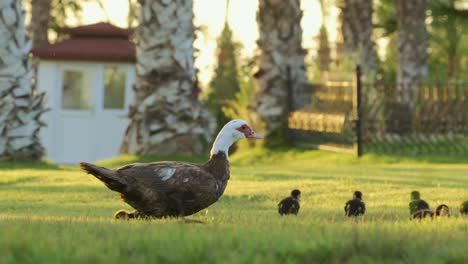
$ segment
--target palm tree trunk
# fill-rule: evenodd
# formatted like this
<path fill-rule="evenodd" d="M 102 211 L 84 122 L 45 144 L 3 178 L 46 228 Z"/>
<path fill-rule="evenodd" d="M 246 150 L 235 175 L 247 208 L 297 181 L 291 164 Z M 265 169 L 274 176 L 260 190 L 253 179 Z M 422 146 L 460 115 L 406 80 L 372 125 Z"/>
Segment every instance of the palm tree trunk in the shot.
<path fill-rule="evenodd" d="M 139 7 L 137 2 L 135 1 L 137 0 L 127 0 L 128 7 L 127 20 L 127 27 L 130 29 L 132 29 L 135 22 L 136 23 L 138 19 L 138 9 Z"/>
<path fill-rule="evenodd" d="M 320 28 L 318 38 L 317 36 L 318 46 L 317 53 L 316 57 L 319 69 L 322 74 L 327 73 L 329 70 L 332 62 L 331 53 L 330 43 L 328 35 L 328 31 L 326 27 L 328 18 L 330 13 L 330 4 L 331 4 L 329 0 L 319 0 L 322 16 L 322 24 Z"/>
<path fill-rule="evenodd" d="M 384 114 L 385 112 L 382 91 L 378 91 L 375 82 L 377 75 L 377 54 L 375 48 L 375 44 L 372 38 L 373 26 L 372 20 L 373 12 L 373 0 L 342 0 L 341 5 L 341 32 L 343 40 L 342 52 L 347 58 L 351 58 L 354 64 L 360 64 L 363 82 L 362 91 L 362 111 L 364 115 L 364 119 L 368 120 L 368 124 L 373 124 L 365 129 L 365 133 L 379 133 L 385 131 L 385 119 Z M 370 116 L 375 117 L 370 119 Z"/>
<path fill-rule="evenodd" d="M 397 12 L 399 39 L 399 65 L 397 73 L 397 87 L 399 96 L 406 113 L 411 113 L 413 108 L 414 95 L 416 87 L 427 75 L 428 68 L 427 63 L 428 58 L 427 49 L 428 45 L 427 40 L 427 34 L 425 21 L 426 17 L 426 0 L 415 0 L 411 1 L 403 0 L 398 0 Z"/>
<path fill-rule="evenodd" d="M 135 93 L 135 101 L 130 109 L 129 115 L 131 122 L 127 129 L 121 151 L 125 153 L 152 154 L 164 154 L 183 153 L 190 154 L 203 152 L 203 139 L 208 139 L 209 132 L 206 126 L 206 112 L 201 109 L 198 99 L 198 90 L 194 65 L 194 33 L 192 1 L 188 0 L 140 0 L 141 7 L 138 27 L 136 32 L 137 48 L 137 79 L 134 87 Z"/>
<path fill-rule="evenodd" d="M 32 0 L 32 10 L 31 21 L 32 21 L 30 25 L 32 36 L 33 47 L 38 47 L 49 43 L 48 38 L 48 32 L 50 16 L 51 0 Z"/>
<path fill-rule="evenodd" d="M 27 37 L 24 21 L 25 15 L 21 5 L 22 1 L 18 0 L 3 0 L 0 6 L 0 37 L 0 159 L 13 160 L 37 160 L 43 155 L 44 150 L 39 140 L 39 130 L 44 125 L 40 120 L 41 115 L 45 111 L 42 105 L 44 94 L 37 94 L 32 81 L 33 75 L 29 53 L 31 49 L 31 42 Z"/>
<path fill-rule="evenodd" d="M 377 56 L 375 50 L 375 45 L 372 39 L 372 32 L 373 28 L 372 23 L 372 15 L 373 11 L 372 6 L 372 0 L 345 0 L 342 2 L 341 13 L 341 29 L 344 45 L 344 50 L 345 54 L 356 54 L 356 63 L 360 64 L 364 75 L 371 78 L 375 75 L 377 66 L 376 64 Z"/>
<path fill-rule="evenodd" d="M 320 29 L 318 40 L 317 61 L 319 68 L 322 73 L 327 72 L 329 71 L 331 62 L 332 62 L 331 55 L 331 51 L 329 43 L 328 33 L 326 28 L 323 24 Z"/>
<path fill-rule="evenodd" d="M 273 146 L 288 143 L 287 122 L 289 108 L 294 106 L 294 100 L 288 100 L 288 88 L 291 95 L 297 94 L 307 82 L 304 59 L 306 53 L 301 45 L 302 39 L 302 30 L 300 24 L 302 16 L 302 12 L 299 0 L 260 0 L 257 15 L 257 21 L 259 28 L 259 39 L 257 42 L 261 53 L 258 62 L 258 72 L 254 75 L 257 79 L 258 89 L 255 106 L 259 119 L 263 123 L 264 131 L 266 136 L 264 142 L 265 146 Z"/>

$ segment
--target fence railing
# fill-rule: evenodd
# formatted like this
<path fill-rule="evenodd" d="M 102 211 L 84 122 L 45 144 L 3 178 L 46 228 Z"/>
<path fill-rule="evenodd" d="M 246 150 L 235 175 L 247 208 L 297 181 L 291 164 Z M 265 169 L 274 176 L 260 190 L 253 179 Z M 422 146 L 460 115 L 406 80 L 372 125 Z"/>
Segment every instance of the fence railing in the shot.
<path fill-rule="evenodd" d="M 451 133 L 468 135 L 468 84 L 458 83 L 459 84 L 442 83 L 422 84 L 416 87 L 414 99 L 409 107 L 398 95 L 397 97 L 398 90 L 396 85 L 391 83 L 378 82 L 373 84 L 367 84 L 363 85 L 363 90 L 366 91 L 373 89 L 377 90 L 377 94 L 380 98 L 369 98 L 367 94 L 363 93 L 363 99 L 367 107 L 364 111 L 364 116 L 368 135 L 372 137 L 374 135 L 381 132 L 399 134 L 397 135 L 414 134 L 446 134 Z M 407 112 L 409 108 L 412 112 Z"/>
<path fill-rule="evenodd" d="M 299 143 L 310 143 L 317 146 L 331 146 L 338 147 L 347 151 L 351 150 L 359 156 L 364 152 L 372 151 L 395 152 L 407 149 L 412 153 L 440 152 L 459 153 L 463 152 L 468 153 L 468 144 L 460 143 L 468 140 L 468 83 L 458 82 L 436 83 L 425 83 L 411 88 L 412 100 L 408 101 L 406 96 L 401 96 L 402 89 L 399 85 L 390 82 L 378 81 L 371 83 L 361 81 L 360 71 L 358 66 L 354 78 L 350 79 L 348 74 L 348 81 L 344 78 L 338 80 L 330 79 L 319 85 L 312 85 L 310 89 L 302 89 L 300 94 L 291 95 L 292 100 L 308 98 L 308 103 L 297 109 L 293 109 L 289 115 L 289 127 Z"/>

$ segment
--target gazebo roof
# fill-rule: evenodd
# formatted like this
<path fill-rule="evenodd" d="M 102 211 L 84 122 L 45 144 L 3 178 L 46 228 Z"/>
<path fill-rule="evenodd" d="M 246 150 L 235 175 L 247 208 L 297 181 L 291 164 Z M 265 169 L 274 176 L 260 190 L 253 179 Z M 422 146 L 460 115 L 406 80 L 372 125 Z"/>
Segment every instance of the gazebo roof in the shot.
<path fill-rule="evenodd" d="M 108 62 L 136 62 L 136 53 L 134 43 L 129 40 L 131 34 L 130 30 L 117 27 L 107 23 L 98 23 L 95 24 L 64 29 L 65 33 L 69 34 L 69 38 L 63 41 L 39 47 L 32 50 L 33 55 L 41 59 L 56 60 L 72 60 L 85 61 Z"/>

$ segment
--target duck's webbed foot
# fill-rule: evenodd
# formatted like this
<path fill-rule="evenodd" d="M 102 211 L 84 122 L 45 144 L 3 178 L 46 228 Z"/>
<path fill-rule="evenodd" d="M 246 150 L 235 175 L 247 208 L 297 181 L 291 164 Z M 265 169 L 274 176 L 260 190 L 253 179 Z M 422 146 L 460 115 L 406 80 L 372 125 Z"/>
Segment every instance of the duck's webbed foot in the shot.
<path fill-rule="evenodd" d="M 123 209 L 118 211 L 114 214 L 114 218 L 117 219 L 126 220 L 140 218 L 142 217 L 140 213 L 136 210 L 132 211 L 131 212 Z"/>

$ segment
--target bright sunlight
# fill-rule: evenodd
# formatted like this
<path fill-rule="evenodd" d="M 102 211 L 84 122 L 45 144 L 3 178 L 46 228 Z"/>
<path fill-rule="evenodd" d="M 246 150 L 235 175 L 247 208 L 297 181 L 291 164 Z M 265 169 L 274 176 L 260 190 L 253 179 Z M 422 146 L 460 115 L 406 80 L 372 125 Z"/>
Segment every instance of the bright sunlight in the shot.
<path fill-rule="evenodd" d="M 196 66 L 200 70 L 199 77 L 202 84 L 208 83 L 211 77 L 214 65 L 214 58 L 216 46 L 216 39 L 219 35 L 222 29 L 225 17 L 226 1 L 200 0 L 194 0 L 194 19 L 195 25 L 202 28 L 195 43 L 196 48 L 200 50 L 199 54 L 196 60 Z M 243 56 L 251 56 L 255 49 L 258 36 L 258 30 L 256 20 L 256 13 L 258 4 L 258 0 L 238 0 L 231 1 L 228 16 L 228 22 L 234 32 L 236 39 L 242 43 L 243 47 Z M 103 12 L 102 8 L 95 2 L 87 2 L 83 3 L 83 16 L 80 22 L 72 18 L 67 22 L 72 26 L 80 24 L 90 24 L 104 21 L 108 21 L 117 26 L 122 27 L 127 27 L 128 0 L 102 0 L 103 6 L 107 13 Z M 319 0 L 307 0 L 302 2 L 303 16 L 302 22 L 303 36 L 303 45 L 305 49 L 315 49 L 315 37 L 318 33 L 323 18 L 321 13 Z M 333 7 L 326 22 L 331 42 L 336 39 L 338 25 L 336 23 L 339 9 Z"/>

